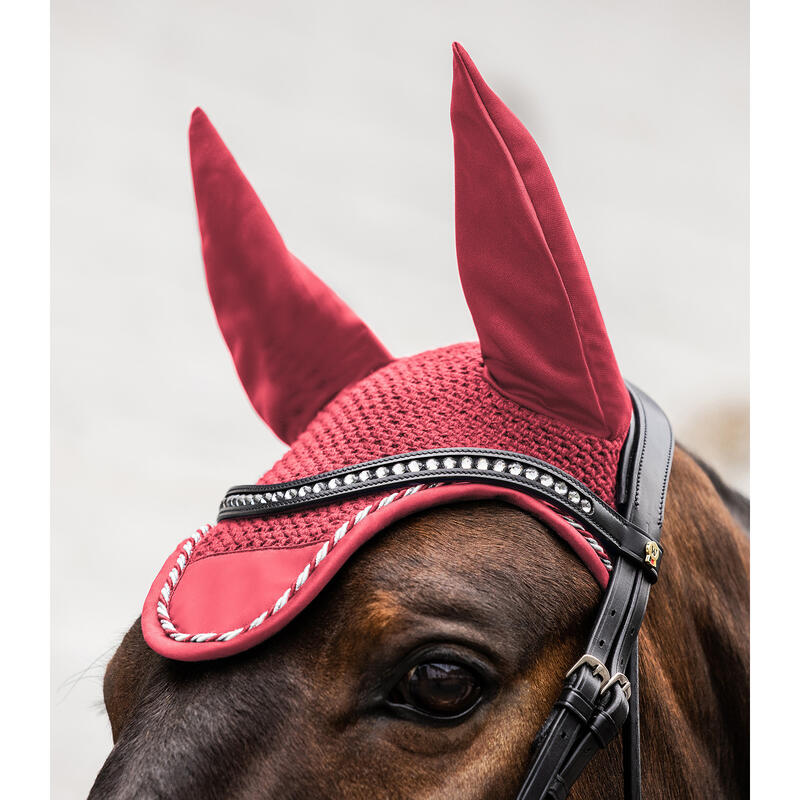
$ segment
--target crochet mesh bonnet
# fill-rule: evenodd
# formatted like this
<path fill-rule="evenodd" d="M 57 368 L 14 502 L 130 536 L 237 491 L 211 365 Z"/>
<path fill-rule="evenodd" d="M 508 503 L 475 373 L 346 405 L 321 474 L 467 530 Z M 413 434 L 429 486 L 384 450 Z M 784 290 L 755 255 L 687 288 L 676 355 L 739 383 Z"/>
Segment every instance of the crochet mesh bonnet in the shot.
<path fill-rule="evenodd" d="M 492 448 L 535 457 L 564 470 L 613 507 L 620 453 L 631 419 L 630 398 L 620 375 L 582 255 L 545 160 L 527 130 L 485 83 L 465 51 L 455 44 L 451 117 L 454 139 L 457 255 L 461 282 L 480 340 L 395 359 L 348 306 L 288 251 L 262 204 L 203 111 L 196 109 L 189 129 L 191 160 L 208 285 L 219 324 L 253 408 L 290 448 L 257 482 L 265 486 L 312 476 L 387 456 L 445 448 Z M 181 660 L 213 659 L 245 650 L 269 638 L 302 611 L 362 545 L 394 521 L 433 506 L 487 498 L 514 504 L 540 519 L 575 552 L 603 588 L 614 566 L 602 547 L 570 515 L 508 487 L 444 480 L 318 504 L 261 518 L 225 519 L 182 540 L 157 575 L 143 607 L 142 626 L 148 646 L 166 657 Z M 436 458 L 417 464 L 421 470 L 442 467 Z M 273 495 L 255 490 L 256 501 L 268 503 Z"/>

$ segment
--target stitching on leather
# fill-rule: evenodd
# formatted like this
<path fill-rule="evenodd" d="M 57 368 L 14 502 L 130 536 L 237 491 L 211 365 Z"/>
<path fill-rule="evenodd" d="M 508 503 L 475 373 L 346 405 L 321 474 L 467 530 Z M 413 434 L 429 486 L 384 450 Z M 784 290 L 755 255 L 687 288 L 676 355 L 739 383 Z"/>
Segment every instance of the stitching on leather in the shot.
<path fill-rule="evenodd" d="M 640 423 L 642 426 L 642 447 L 637 470 L 636 487 L 634 498 L 634 506 L 638 509 L 640 505 L 640 493 L 642 472 L 645 461 L 645 453 L 647 448 L 648 440 L 647 436 L 648 432 L 646 415 L 642 413 Z"/>
<path fill-rule="evenodd" d="M 666 495 L 668 486 L 668 482 L 674 453 L 674 435 L 670 431 L 670 454 L 666 464 L 665 470 L 662 483 L 662 487 L 659 508 L 659 515 L 658 519 L 660 528 L 663 524 Z"/>

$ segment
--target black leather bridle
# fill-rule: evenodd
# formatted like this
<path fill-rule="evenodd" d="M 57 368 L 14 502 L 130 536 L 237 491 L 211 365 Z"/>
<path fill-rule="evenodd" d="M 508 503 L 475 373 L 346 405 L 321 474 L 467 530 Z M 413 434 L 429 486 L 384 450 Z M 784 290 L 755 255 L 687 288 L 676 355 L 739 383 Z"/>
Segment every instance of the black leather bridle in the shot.
<path fill-rule="evenodd" d="M 397 455 L 281 484 L 233 486 L 222 501 L 218 519 L 263 517 L 284 511 L 374 492 L 378 488 L 407 486 L 421 483 L 466 481 L 510 487 L 543 500 L 571 516 L 608 548 L 614 560 L 611 576 L 585 651 L 567 674 L 560 696 L 534 740 L 532 760 L 516 800 L 563 800 L 594 754 L 623 732 L 625 800 L 639 800 L 641 793 L 637 641 L 651 586 L 657 579 L 663 552 L 660 537 L 673 450 L 673 433 L 664 412 L 645 394 L 629 384 L 634 413 L 619 464 L 617 512 L 569 474 L 546 462 L 517 453 L 480 448 L 448 448 Z"/>

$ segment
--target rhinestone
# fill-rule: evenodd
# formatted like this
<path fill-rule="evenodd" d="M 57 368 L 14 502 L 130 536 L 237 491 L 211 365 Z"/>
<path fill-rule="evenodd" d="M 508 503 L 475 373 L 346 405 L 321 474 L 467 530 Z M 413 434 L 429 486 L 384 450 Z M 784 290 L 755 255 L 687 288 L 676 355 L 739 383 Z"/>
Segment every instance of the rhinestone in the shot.
<path fill-rule="evenodd" d="M 473 459 L 467 456 L 462 458 L 460 464 L 461 468 L 466 469 L 471 469 L 473 466 Z"/>
<path fill-rule="evenodd" d="M 294 499 L 298 494 L 298 490 L 294 488 L 289 488 L 291 489 L 286 490 L 285 495 L 284 495 L 286 499 Z"/>
<path fill-rule="evenodd" d="M 547 473 L 541 475 L 540 479 L 539 479 L 542 486 L 549 488 L 553 485 L 554 481 L 553 477 Z"/>
<path fill-rule="evenodd" d="M 319 482 L 318 482 L 313 485 L 312 490 L 313 493 L 317 494 L 321 493 L 324 489 L 325 487 L 323 483 Z"/>
<path fill-rule="evenodd" d="M 254 496 L 256 501 L 262 504 L 266 502 L 264 495 L 260 494 L 258 494 Z"/>
<path fill-rule="evenodd" d="M 455 469 L 457 465 L 457 460 L 451 457 L 446 457 L 443 461 L 443 465 L 445 469 Z"/>
<path fill-rule="evenodd" d="M 504 472 L 506 469 L 506 463 L 503 459 L 499 459 L 494 462 L 493 469 L 496 472 Z"/>
<path fill-rule="evenodd" d="M 554 489 L 557 494 L 562 496 L 567 493 L 567 485 L 563 482 L 560 481 L 555 484 Z"/>
<path fill-rule="evenodd" d="M 283 499 L 283 493 L 279 491 L 280 492 L 275 492 L 273 495 L 273 502 L 278 502 Z"/>
<path fill-rule="evenodd" d="M 264 496 L 266 501 L 273 502 L 275 498 L 273 493 L 266 493 Z"/>
<path fill-rule="evenodd" d="M 439 461 L 435 459 L 431 458 L 426 460 L 425 464 L 426 470 L 435 470 L 439 468 Z"/>
<path fill-rule="evenodd" d="M 351 485 L 356 482 L 357 478 L 356 475 L 352 474 L 347 474 L 343 479 L 343 483 L 346 485 Z"/>
<path fill-rule="evenodd" d="M 580 502 L 580 507 L 583 512 L 588 514 L 592 512 L 593 508 L 591 502 L 585 499 Z"/>
<path fill-rule="evenodd" d="M 342 485 L 340 478 L 333 478 L 328 481 L 328 489 L 336 489 Z"/>
<path fill-rule="evenodd" d="M 522 465 L 518 463 L 511 463 L 508 468 L 508 472 L 513 475 L 519 475 L 522 473 L 523 469 Z"/>
<path fill-rule="evenodd" d="M 312 493 L 312 487 L 308 486 L 303 486 L 298 490 L 298 494 L 300 497 L 304 497 Z"/>
<path fill-rule="evenodd" d="M 361 482 L 365 482 L 369 481 L 372 476 L 369 470 L 362 470 L 359 474 L 359 479 Z"/>
<path fill-rule="evenodd" d="M 416 460 L 411 460 L 407 465 L 408 470 L 411 472 L 419 472 L 422 468 L 422 463 Z"/>
<path fill-rule="evenodd" d="M 251 494 L 246 496 L 246 502 L 251 505 L 254 503 L 254 496 Z"/>
<path fill-rule="evenodd" d="M 580 501 L 580 496 L 578 492 L 574 490 L 570 490 L 568 494 L 568 499 L 572 504 L 577 505 Z"/>
<path fill-rule="evenodd" d="M 489 464 L 488 459 L 484 458 L 479 458 L 476 463 L 476 469 L 485 471 L 489 469 Z"/>
<path fill-rule="evenodd" d="M 392 472 L 396 475 L 402 475 L 405 471 L 405 465 L 401 463 L 397 463 L 392 466 Z"/>
<path fill-rule="evenodd" d="M 381 478 L 386 477 L 390 472 L 388 468 L 384 466 L 379 466 L 375 471 L 376 477 Z"/>
<path fill-rule="evenodd" d="M 539 474 L 538 470 L 535 468 L 529 468 L 525 470 L 525 476 L 529 481 L 534 481 L 538 478 Z"/>

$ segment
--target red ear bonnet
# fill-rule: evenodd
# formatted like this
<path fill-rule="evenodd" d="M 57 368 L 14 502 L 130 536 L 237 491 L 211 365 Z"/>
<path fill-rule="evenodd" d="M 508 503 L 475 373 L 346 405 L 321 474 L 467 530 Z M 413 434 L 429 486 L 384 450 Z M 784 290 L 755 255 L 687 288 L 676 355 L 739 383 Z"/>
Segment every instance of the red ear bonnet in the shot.
<path fill-rule="evenodd" d="M 189 136 L 192 168 L 208 286 L 220 328 L 231 352 L 241 381 L 255 409 L 277 435 L 287 442 L 292 442 L 319 410 L 342 389 L 391 361 L 391 355 L 351 309 L 288 250 L 261 202 L 202 109 L 193 113 Z"/>
<path fill-rule="evenodd" d="M 455 152 L 456 231 L 459 271 L 480 342 L 461 343 L 394 360 L 360 319 L 340 299 L 289 252 L 259 200 L 205 115 L 196 110 L 190 129 L 191 157 L 208 284 L 219 324 L 251 402 L 273 430 L 292 446 L 255 484 L 231 490 L 216 525 L 205 526 L 179 544 L 154 581 L 141 615 L 145 641 L 161 655 L 181 660 L 206 660 L 241 652 L 263 642 L 301 613 L 360 547 L 398 520 L 437 505 L 487 499 L 515 505 L 541 520 L 570 547 L 604 588 L 614 567 L 610 555 L 575 515 L 595 509 L 578 489 L 587 490 L 600 504 L 614 505 L 620 453 L 631 418 L 631 403 L 613 354 L 580 250 L 545 161 L 527 131 L 485 84 L 462 48 L 455 44 L 452 120 Z M 522 476 L 524 460 L 536 459 L 540 469 L 525 469 L 523 479 L 552 489 L 552 494 L 537 498 L 511 484 L 485 484 L 470 469 Z M 463 448 L 491 451 L 491 458 L 463 454 Z M 239 514 L 240 503 L 253 513 Z"/>
<path fill-rule="evenodd" d="M 528 408 L 562 420 L 585 432 L 611 439 L 626 432 L 631 418 L 630 400 L 614 356 L 580 249 L 547 164 L 531 135 L 486 84 L 463 48 L 455 43 L 451 116 L 454 139 L 457 256 L 463 288 L 477 329 L 488 376 L 501 393 Z"/>

